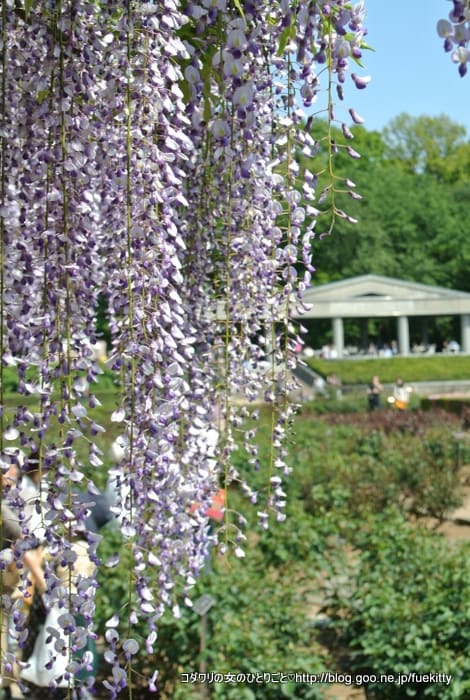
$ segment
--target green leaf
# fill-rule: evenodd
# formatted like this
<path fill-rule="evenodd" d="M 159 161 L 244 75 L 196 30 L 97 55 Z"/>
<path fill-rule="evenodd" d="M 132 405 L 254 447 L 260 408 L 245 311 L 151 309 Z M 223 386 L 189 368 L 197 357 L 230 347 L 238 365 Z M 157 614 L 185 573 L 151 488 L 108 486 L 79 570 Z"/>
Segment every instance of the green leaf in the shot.
<path fill-rule="evenodd" d="M 24 0 L 24 7 L 26 19 L 29 17 L 30 11 L 33 5 L 34 0 Z"/>
<path fill-rule="evenodd" d="M 245 19 L 245 18 L 242 6 L 241 5 L 240 0 L 234 0 L 235 7 L 236 7 L 243 19 Z"/>
<path fill-rule="evenodd" d="M 212 106 L 213 98 L 211 88 L 211 78 L 214 74 L 212 63 L 212 59 L 216 49 L 212 49 L 207 51 L 201 71 L 201 76 L 203 80 L 204 111 L 204 119 L 209 120 L 212 110 Z"/>
<path fill-rule="evenodd" d="M 354 57 L 352 57 L 355 63 L 362 68 L 365 68 L 365 66 L 361 59 L 353 56 Z"/>
<path fill-rule="evenodd" d="M 49 95 L 50 94 L 48 89 L 44 90 L 40 90 L 37 95 L 38 104 L 42 104 L 44 101 Z"/>
<path fill-rule="evenodd" d="M 280 35 L 279 46 L 277 53 L 277 56 L 281 56 L 284 52 L 288 42 L 291 37 L 293 27 L 292 24 L 290 26 L 286 27 Z"/>

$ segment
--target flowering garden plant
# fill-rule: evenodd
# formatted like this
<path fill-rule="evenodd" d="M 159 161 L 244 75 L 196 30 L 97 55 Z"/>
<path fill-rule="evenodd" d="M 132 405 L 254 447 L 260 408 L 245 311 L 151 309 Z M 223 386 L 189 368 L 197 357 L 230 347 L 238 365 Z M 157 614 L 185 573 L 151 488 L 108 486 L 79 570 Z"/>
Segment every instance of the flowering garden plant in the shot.
<path fill-rule="evenodd" d="M 100 470 L 104 458 L 96 439 L 105 430 L 95 419 L 99 399 L 92 388 L 102 370 L 94 355 L 98 305 L 106 304 L 111 338 L 109 365 L 120 384 L 120 398 L 110 419 L 119 427 L 120 458 L 109 478 L 117 493 L 116 516 L 133 561 L 124 608 L 108 621 L 106 659 L 113 667 L 107 685 L 111 698 L 133 681 L 133 658 L 156 643 L 158 619 L 168 607 L 178 616 L 182 605 L 192 605 L 191 591 L 213 545 L 243 557 L 243 514 L 234 511 L 226 494 L 224 519 L 215 535 L 205 514 L 215 492 L 235 483 L 256 506 L 261 527 L 285 517 L 283 481 L 289 472 L 284 443 L 293 415 L 290 373 L 300 340 L 293 319 L 302 313 L 302 296 L 313 274 L 311 237 L 330 233 L 338 216 L 353 222 L 341 202 L 360 197 L 353 182 L 335 176 L 335 154 L 341 151 L 356 159 L 350 125 L 364 121 L 345 101 L 348 85 L 363 89 L 367 84 L 360 59 L 365 48 L 364 2 L 277 0 L 156 0 L 152 2 L 105 0 L 2 0 L 1 22 L 0 369 L 2 464 L 6 470 L 13 448 L 38 455 L 39 480 L 46 484 L 37 500 L 47 552 L 45 601 L 61 610 L 52 656 L 67 657 L 66 671 L 52 682 L 75 692 L 74 680 L 91 660 L 83 650 L 93 631 L 95 576 L 78 573 L 76 543 L 86 541 L 88 558 L 97 567 L 99 537 L 84 525 L 97 490 L 86 466 Z M 260 465 L 252 431 L 242 427 L 255 399 L 262 399 L 271 409 L 271 448 L 268 462 Z M 462 74 L 467 61 L 468 3 L 455 2 L 449 23 L 438 25 L 447 47 L 454 42 Z M 20 568 L 26 551 L 38 545 L 20 488 L 2 488 L 1 498 L 17 512 L 23 535 L 14 548 L 14 559 Z M 266 490 L 257 491 L 241 477 L 230 460 L 241 434 L 253 468 L 266 470 Z M 25 613 L 10 600 L 4 605 L 2 627 L 12 616 L 19 647 L 27 637 Z M 318 192 L 318 174 L 302 164 L 323 148 L 329 183 Z M 3 374 L 9 366 L 17 370 L 19 399 L 13 406 L 5 402 Z M 325 117 L 325 136 L 316 142 L 309 133 L 313 118 Z M 13 672 L 14 657 L 2 648 L 3 675 Z M 341 123 L 344 143 L 333 140 L 330 124 Z M 138 640 L 132 630 L 145 619 L 148 635 Z M 67 571 L 66 583 L 56 575 L 58 563 Z M 89 493 L 89 505 L 77 498 L 77 490 Z M 125 636 L 120 631 L 119 616 L 127 621 Z"/>

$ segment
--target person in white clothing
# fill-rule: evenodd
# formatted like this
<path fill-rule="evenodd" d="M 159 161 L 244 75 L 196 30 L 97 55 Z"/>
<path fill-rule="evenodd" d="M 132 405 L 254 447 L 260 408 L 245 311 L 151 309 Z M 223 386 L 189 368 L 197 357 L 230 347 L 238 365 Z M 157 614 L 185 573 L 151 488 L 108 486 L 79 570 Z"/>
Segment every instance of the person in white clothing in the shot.
<path fill-rule="evenodd" d="M 409 401 L 410 387 L 405 386 L 402 378 L 398 377 L 394 385 L 393 390 L 393 404 L 395 408 L 402 411 L 408 408 Z"/>

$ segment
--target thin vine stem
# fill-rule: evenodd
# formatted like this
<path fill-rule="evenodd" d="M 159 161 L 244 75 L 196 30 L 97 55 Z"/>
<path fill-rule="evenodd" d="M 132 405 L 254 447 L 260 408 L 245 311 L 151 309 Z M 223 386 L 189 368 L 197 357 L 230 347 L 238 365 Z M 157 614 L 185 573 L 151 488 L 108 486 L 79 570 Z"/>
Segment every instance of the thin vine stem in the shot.
<path fill-rule="evenodd" d="M 62 220 L 64 243 L 64 264 L 65 300 L 65 327 L 66 349 L 65 355 L 66 365 L 66 376 L 65 381 L 67 389 L 67 401 L 68 415 L 72 415 L 72 335 L 71 320 L 72 316 L 71 305 L 71 281 L 69 272 L 70 256 L 70 249 L 68 237 L 69 233 L 69 221 L 68 190 L 67 186 L 68 180 L 65 166 L 68 150 L 67 128 L 65 111 L 61 109 L 60 130 L 60 145 L 62 157 L 61 180 L 62 189 L 61 193 L 62 199 Z M 63 100 L 65 93 L 65 53 L 63 32 L 59 30 L 59 88 L 60 92 L 59 99 Z M 72 596 L 73 586 L 72 567 L 68 567 L 68 574 L 67 585 L 69 610 L 73 610 Z M 67 476 L 67 498 L 69 507 L 73 508 L 72 480 Z M 71 520 L 67 526 L 67 540 L 70 545 L 73 539 L 73 530 Z M 62 0 L 58 0 L 58 18 L 61 19 L 64 11 Z M 69 634 L 68 643 L 68 653 L 70 660 L 72 657 L 72 638 Z M 71 683 L 69 682 L 67 689 L 67 699 L 71 698 Z"/>
<path fill-rule="evenodd" d="M 132 247 L 132 222 L 133 208 L 132 185 L 132 95 L 131 74 L 132 52 L 132 5 L 131 0 L 127 0 L 126 6 L 127 18 L 126 57 L 126 190 L 126 232 L 127 254 L 127 290 L 129 309 L 129 339 L 131 347 L 130 368 L 130 423 L 129 446 L 129 464 L 133 464 L 134 444 L 135 400 L 136 366 L 134 347 L 134 299 L 132 273 L 133 252 Z M 130 656 L 127 662 L 127 680 L 129 700 L 133 699 L 132 672 L 132 662 Z M 134 578 L 134 571 L 130 566 L 129 575 L 127 608 L 130 616 Z M 132 520 L 132 509 L 133 501 L 131 490 L 130 507 Z M 131 624 L 129 616 L 129 629 Z"/>
<path fill-rule="evenodd" d="M 225 263 L 225 308 L 224 331 L 224 380 L 225 422 L 225 436 L 226 448 L 228 445 L 228 441 L 230 428 L 231 408 L 231 376 L 230 353 L 231 325 L 230 307 L 231 293 L 231 245 L 232 237 L 231 233 L 232 225 L 232 197 L 233 175 L 233 165 L 231 164 L 227 172 L 228 194 L 227 223 L 227 233 Z M 226 455 L 224 468 L 225 476 L 225 517 L 226 525 L 228 525 L 229 509 L 228 498 L 229 466 L 228 455 Z M 228 545 L 228 527 L 225 528 L 225 544 Z"/>

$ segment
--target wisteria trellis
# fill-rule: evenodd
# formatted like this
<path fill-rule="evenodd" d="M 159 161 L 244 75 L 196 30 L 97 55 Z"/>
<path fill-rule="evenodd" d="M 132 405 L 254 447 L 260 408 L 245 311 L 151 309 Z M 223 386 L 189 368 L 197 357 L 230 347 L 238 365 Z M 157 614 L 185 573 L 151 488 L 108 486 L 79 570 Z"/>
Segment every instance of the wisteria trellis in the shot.
<path fill-rule="evenodd" d="M 129 574 L 129 599 L 120 614 L 128 621 L 124 637 L 117 618 L 109 621 L 106 637 L 112 680 L 106 682 L 111 697 L 132 682 L 133 656 L 152 650 L 162 610 L 191 604 L 190 591 L 211 547 L 233 545 L 236 556 L 243 556 L 243 515 L 231 513 L 215 537 L 210 536 L 203 506 L 220 486 L 236 482 L 256 505 L 261 527 L 284 516 L 283 478 L 289 473 L 283 441 L 293 413 L 288 400 L 289 373 L 298 340 L 290 319 L 302 308 L 302 294 L 311 281 L 311 236 L 330 231 L 336 216 L 351 218 L 337 204 L 343 191 L 355 197 L 354 184 L 334 176 L 334 151 L 342 147 L 355 159 L 348 122 L 362 122 L 355 109 L 342 106 L 348 81 L 362 89 L 367 83 L 359 62 L 364 45 L 364 2 L 285 0 L 117 1 L 53 0 L 22 3 L 2 0 L 0 270 L 1 444 L 39 450 L 40 467 L 50 486 L 43 509 L 48 553 L 46 600 L 63 610 L 55 652 L 69 659 L 65 677 L 57 680 L 75 694 L 74 676 L 90 659 L 75 656 L 93 630 L 95 578 L 84 578 L 72 587 L 75 558 L 73 547 L 87 510 L 75 501 L 75 486 L 87 487 L 92 501 L 95 486 L 83 476 L 84 459 L 99 469 L 103 459 L 93 437 L 103 430 L 93 419 L 93 383 L 100 369 L 93 359 L 98 298 L 107 302 L 112 340 L 110 365 L 121 379 L 121 401 L 111 419 L 121 424 L 124 457 L 112 475 L 127 496 L 120 505 L 122 533 L 133 550 L 134 569 Z M 269 464 L 260 466 L 250 432 L 244 434 L 253 469 L 266 468 L 267 493 L 257 495 L 230 464 L 235 438 L 253 399 L 262 396 L 272 411 L 272 450 Z M 456 40 L 459 66 L 467 66 L 468 3 L 455 2 L 451 20 L 459 30 L 439 24 L 447 43 Z M 20 395 L 35 397 L 36 409 L 4 405 L 3 366 L 17 367 Z M 330 182 L 323 192 L 316 192 L 317 175 L 300 166 L 299 155 L 311 156 L 324 146 Z M 18 489 L 2 495 L 22 518 L 24 537 L 13 550 L 18 562 L 34 543 Z M 24 616 L 7 601 L 1 620 L 13 615 L 20 644 L 24 639 Z M 308 130 L 315 116 L 325 116 L 325 140 L 315 143 Z M 70 569 L 70 585 L 63 588 L 53 569 L 58 561 Z M 329 126 L 336 119 L 342 124 L 345 143 L 334 144 Z M 135 639 L 131 628 L 145 618 L 148 624 L 147 639 Z M 88 532 L 89 554 L 94 559 L 98 538 Z M 2 648 L 5 674 L 13 667 L 13 658 Z"/>

